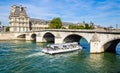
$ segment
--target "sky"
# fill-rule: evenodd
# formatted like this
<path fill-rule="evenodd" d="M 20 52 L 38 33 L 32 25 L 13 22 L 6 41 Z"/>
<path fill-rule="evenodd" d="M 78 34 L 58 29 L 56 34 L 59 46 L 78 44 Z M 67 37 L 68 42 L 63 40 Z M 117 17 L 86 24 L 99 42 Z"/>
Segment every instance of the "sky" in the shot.
<path fill-rule="evenodd" d="M 0 20 L 2 23 L 2 24 L 6 26 L 9 25 L 9 16 L 12 4 L 13 5 L 18 5 L 16 6 L 23 5 L 21 6 L 26 7 L 27 13 L 28 14 L 30 18 L 35 18 L 40 19 L 51 20 L 56 17 L 60 17 L 63 23 L 64 22 L 81 23 L 84 21 L 87 23 L 91 22 L 91 20 L 94 24 L 103 26 L 107 27 L 112 26 L 112 27 L 116 27 L 116 23 L 120 28 L 120 0 L 0 0 Z"/>

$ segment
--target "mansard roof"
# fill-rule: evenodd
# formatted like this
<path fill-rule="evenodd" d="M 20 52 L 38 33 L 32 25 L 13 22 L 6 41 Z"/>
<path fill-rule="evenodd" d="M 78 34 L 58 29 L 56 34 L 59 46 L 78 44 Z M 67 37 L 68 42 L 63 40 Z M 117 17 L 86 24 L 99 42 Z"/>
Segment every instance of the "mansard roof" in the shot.
<path fill-rule="evenodd" d="M 67 26 L 71 24 L 75 24 L 74 23 L 68 22 L 62 22 L 63 25 Z"/>
<path fill-rule="evenodd" d="M 40 19 L 30 18 L 30 22 L 36 24 L 34 23 L 42 24 L 40 23 L 48 24 L 51 22 L 48 20 Z"/>
<path fill-rule="evenodd" d="M 14 5 L 13 4 L 10 16 L 15 17 L 23 16 L 28 17 L 28 16 L 26 12 L 25 7 L 20 6 L 22 5 L 18 6 Z M 12 10 L 13 10 L 13 11 L 12 12 Z"/>

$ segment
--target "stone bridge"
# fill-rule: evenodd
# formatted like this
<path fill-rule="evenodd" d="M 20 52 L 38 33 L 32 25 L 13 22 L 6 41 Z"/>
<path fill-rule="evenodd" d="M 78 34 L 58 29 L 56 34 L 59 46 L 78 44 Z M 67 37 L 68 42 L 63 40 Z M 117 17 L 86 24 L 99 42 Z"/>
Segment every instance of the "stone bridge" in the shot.
<path fill-rule="evenodd" d="M 36 42 L 50 42 L 59 43 L 74 42 L 79 42 L 81 38 L 83 38 L 87 40 L 88 42 L 89 44 L 90 42 L 90 52 L 93 53 L 99 53 L 107 51 L 111 52 L 115 52 L 116 45 L 119 43 L 120 39 L 120 32 L 118 31 L 104 31 L 88 30 L 77 30 L 63 29 L 65 30 L 61 29 L 43 29 L 39 31 L 22 32 L 15 32 L 11 34 L 14 34 L 14 38 L 18 39 L 22 38 L 26 40 L 36 40 Z"/>

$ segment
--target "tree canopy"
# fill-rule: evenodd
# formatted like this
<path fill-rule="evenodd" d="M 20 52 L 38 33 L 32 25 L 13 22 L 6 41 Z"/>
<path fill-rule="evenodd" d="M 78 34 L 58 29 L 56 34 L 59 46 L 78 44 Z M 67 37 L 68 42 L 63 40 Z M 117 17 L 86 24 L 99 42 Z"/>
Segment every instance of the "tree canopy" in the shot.
<path fill-rule="evenodd" d="M 50 22 L 49 28 L 54 29 L 58 29 L 62 28 L 63 24 L 62 26 L 62 22 L 60 18 L 58 16 L 57 18 L 53 18 Z"/>
<path fill-rule="evenodd" d="M 71 29 L 83 29 L 86 28 L 82 25 L 76 25 L 70 24 L 68 28 Z"/>
<path fill-rule="evenodd" d="M 71 24 L 67 27 L 70 29 L 94 29 L 94 27 L 93 26 L 88 24 L 82 25 L 75 25 Z"/>
<path fill-rule="evenodd" d="M 5 30 L 7 32 L 9 32 L 10 28 L 8 25 Z"/>

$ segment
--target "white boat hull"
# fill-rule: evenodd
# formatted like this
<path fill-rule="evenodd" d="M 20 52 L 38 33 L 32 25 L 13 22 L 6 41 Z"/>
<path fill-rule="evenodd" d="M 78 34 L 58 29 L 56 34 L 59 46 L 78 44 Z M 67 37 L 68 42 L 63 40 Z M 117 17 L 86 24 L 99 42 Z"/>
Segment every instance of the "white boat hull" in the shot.
<path fill-rule="evenodd" d="M 71 52 L 79 50 L 83 49 L 82 48 L 81 46 L 77 46 L 73 48 L 62 48 L 55 50 L 48 49 L 46 48 L 47 49 L 42 49 L 42 52 L 48 54 L 52 54 L 50 55 L 55 54 L 63 53 L 70 52 Z M 54 49 L 56 49 L 55 47 Z M 65 43 L 65 45 L 66 45 L 66 44 Z M 70 45 L 70 44 L 69 43 L 69 45 Z"/>

